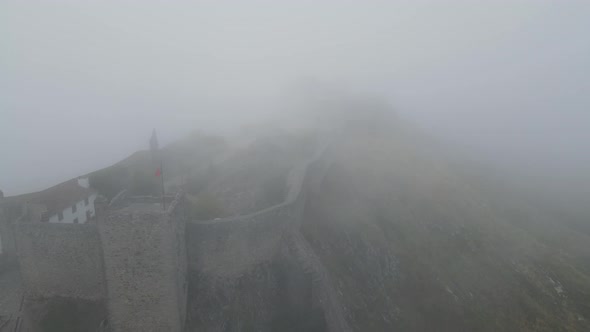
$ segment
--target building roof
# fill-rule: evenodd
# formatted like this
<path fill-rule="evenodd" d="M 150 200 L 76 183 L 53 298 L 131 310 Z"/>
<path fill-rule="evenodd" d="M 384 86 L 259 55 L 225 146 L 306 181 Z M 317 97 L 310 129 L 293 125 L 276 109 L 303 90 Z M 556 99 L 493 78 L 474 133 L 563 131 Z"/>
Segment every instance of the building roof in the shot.
<path fill-rule="evenodd" d="M 39 204 L 45 206 L 47 210 L 46 215 L 51 216 L 80 201 L 97 192 L 91 188 L 86 188 L 78 184 L 78 179 L 72 179 L 41 191 L 17 196 L 6 197 L 3 201 L 3 203 L 14 204 L 22 204 L 26 203 Z"/>

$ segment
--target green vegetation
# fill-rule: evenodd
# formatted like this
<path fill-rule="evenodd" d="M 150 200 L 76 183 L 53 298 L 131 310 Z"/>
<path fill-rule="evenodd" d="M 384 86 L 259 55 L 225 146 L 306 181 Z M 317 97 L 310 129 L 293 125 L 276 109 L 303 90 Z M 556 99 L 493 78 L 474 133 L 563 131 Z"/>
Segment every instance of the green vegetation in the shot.
<path fill-rule="evenodd" d="M 276 174 L 271 177 L 265 179 L 262 185 L 262 195 L 266 205 L 271 206 L 282 202 L 285 198 L 287 191 L 286 180 L 287 174 Z"/>
<path fill-rule="evenodd" d="M 160 178 L 146 172 L 140 170 L 136 170 L 133 174 L 130 189 L 131 194 L 135 195 L 146 196 L 152 195 L 154 196 L 159 194 L 160 188 L 159 182 Z"/>
<path fill-rule="evenodd" d="M 193 198 L 190 198 L 191 204 L 190 211 L 190 215 L 193 220 L 210 220 L 222 216 L 224 211 L 220 202 L 216 198 L 209 194 L 204 193 Z"/>
<path fill-rule="evenodd" d="M 590 331 L 590 276 L 587 263 L 590 256 L 589 236 L 571 227 L 562 213 L 552 213 L 544 204 L 536 205 L 511 194 L 508 184 L 496 185 L 497 190 L 486 190 L 492 186 L 482 181 L 476 185 L 448 165 L 448 161 L 402 136 L 367 135 L 361 133 L 341 142 L 332 154 L 334 162 L 323 181 L 320 192 L 312 194 L 304 223 L 304 233 L 327 268 L 339 293 L 355 330 L 378 331 Z"/>
<path fill-rule="evenodd" d="M 159 163 L 149 151 L 138 151 L 115 165 L 97 171 L 89 174 L 91 188 L 95 189 L 110 200 L 123 189 L 129 190 L 133 195 L 160 195 L 160 179 L 154 175 Z M 161 149 L 159 155 L 164 161 L 165 181 L 190 174 L 194 170 L 202 168 L 211 163 L 212 159 L 228 149 L 227 144 L 223 138 L 193 133 L 188 137 L 173 143 Z M 206 183 L 197 183 L 203 178 L 195 179 L 191 178 L 192 183 L 189 183 L 190 191 L 195 194 L 204 188 Z"/>
<path fill-rule="evenodd" d="M 193 195 L 197 195 L 206 190 L 212 181 L 216 177 L 218 172 L 216 172 L 215 168 L 210 164 L 205 169 L 195 173 L 189 178 L 186 184 L 186 189 L 189 194 Z"/>
<path fill-rule="evenodd" d="M 109 199 L 111 199 L 122 190 L 126 188 L 126 183 L 128 182 L 129 172 L 127 168 L 121 165 L 114 165 L 114 166 L 103 169 L 89 175 L 90 186 Z"/>
<path fill-rule="evenodd" d="M 189 178 L 186 184 L 186 189 L 187 193 L 194 195 L 197 195 L 207 188 L 208 183 L 208 179 L 205 177 L 198 176 L 194 176 L 190 178 Z"/>

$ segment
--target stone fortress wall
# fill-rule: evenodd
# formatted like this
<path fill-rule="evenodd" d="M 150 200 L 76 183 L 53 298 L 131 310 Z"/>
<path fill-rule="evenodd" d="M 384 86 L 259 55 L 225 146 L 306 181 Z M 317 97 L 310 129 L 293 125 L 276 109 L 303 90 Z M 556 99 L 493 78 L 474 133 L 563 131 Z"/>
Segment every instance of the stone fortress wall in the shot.
<path fill-rule="evenodd" d="M 191 272 L 198 272 L 211 274 L 224 277 L 236 276 L 257 264 L 270 261 L 280 252 L 283 237 L 290 226 L 296 223 L 301 214 L 304 200 L 301 195 L 291 202 L 285 203 L 251 214 L 232 218 L 200 222 L 191 221 L 187 225 L 187 240 L 188 265 Z"/>
<path fill-rule="evenodd" d="M 34 222 L 21 222 L 15 224 L 15 234 L 18 250 L 18 256 L 23 282 L 30 297 L 47 297 L 58 296 L 96 300 L 104 297 L 105 293 L 104 270 L 103 266 L 102 251 L 96 225 L 88 224 L 53 224 Z"/>
<path fill-rule="evenodd" d="M 308 167 L 320 157 L 321 153 L 319 151 L 312 159 L 294 167 L 289 174 L 287 181 L 288 190 L 285 201 L 274 206 L 247 215 L 206 221 L 190 221 L 187 225 L 187 242 L 188 265 L 191 272 L 202 272 L 222 276 L 228 276 L 237 275 L 254 265 L 269 261 L 279 254 L 283 238 L 289 228 L 299 224 L 305 201 L 303 190 Z"/>
<path fill-rule="evenodd" d="M 188 274 L 204 275 L 210 278 L 234 279 L 261 264 L 272 264 L 288 253 L 312 279 L 314 297 L 325 314 L 327 331 L 349 331 L 348 327 L 327 273 L 299 231 L 306 199 L 306 191 L 311 184 L 319 182 L 325 162 L 322 158 L 325 146 L 309 160 L 293 168 L 288 177 L 288 194 L 283 203 L 248 215 L 200 222 L 187 221 L 183 195 L 176 196 L 164 212 L 159 206 L 159 202 L 145 202 L 141 199 L 126 198 L 124 193 L 114 199 L 109 207 L 98 210 L 96 224 L 63 224 L 19 223 L 14 232 L 24 284 L 30 296 L 48 297 L 57 296 L 87 299 L 102 299 L 106 301 L 109 323 L 113 331 L 182 331 L 186 322 Z"/>
<path fill-rule="evenodd" d="M 306 200 L 306 192 L 312 186 L 317 186 L 329 166 L 323 156 L 327 146 L 322 146 L 311 159 L 295 167 L 290 173 L 288 179 L 288 193 L 284 202 L 269 208 L 247 215 L 229 218 L 204 221 L 190 221 L 187 225 L 187 249 L 189 273 L 204 276 L 208 279 L 219 280 L 231 284 L 231 279 L 239 278 L 250 270 L 261 264 L 272 264 L 273 260 L 294 259 L 311 279 L 314 304 L 320 306 L 325 314 L 327 331 L 351 331 L 344 317 L 344 313 L 328 274 L 318 258 L 300 232 L 300 228 Z"/>
<path fill-rule="evenodd" d="M 15 240 L 13 223 L 10 221 L 18 218 L 21 214 L 20 208 L 16 211 L 7 206 L 0 204 L 0 248 L 1 246 L 0 255 L 0 272 L 6 267 L 16 260 L 16 244 Z"/>
<path fill-rule="evenodd" d="M 166 210 L 162 210 L 160 202 L 137 202 L 107 210 L 103 217 L 99 217 L 98 226 L 104 257 L 104 271 L 107 287 L 107 309 L 109 313 L 109 322 L 113 331 L 182 331 L 184 327 L 186 308 L 186 295 L 188 286 L 186 276 L 185 215 L 182 210 L 183 195 L 178 195 Z"/>
<path fill-rule="evenodd" d="M 125 199 L 124 195 L 120 196 L 115 204 L 108 207 L 97 207 L 97 223 L 67 224 L 32 222 L 20 220 L 14 226 L 19 265 L 27 300 L 61 298 L 99 301 L 105 303 L 108 313 L 109 331 L 182 331 L 184 327 L 187 295 L 185 225 L 184 198 L 181 194 L 170 200 L 168 208 L 162 211 L 159 198 L 156 203 L 146 198 L 133 198 Z"/>

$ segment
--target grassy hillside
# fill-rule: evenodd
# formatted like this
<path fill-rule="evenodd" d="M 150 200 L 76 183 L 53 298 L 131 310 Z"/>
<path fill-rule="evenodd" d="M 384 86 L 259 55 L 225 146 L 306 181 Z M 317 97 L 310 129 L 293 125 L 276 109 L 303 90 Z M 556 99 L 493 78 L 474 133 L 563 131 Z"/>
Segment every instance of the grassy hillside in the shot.
<path fill-rule="evenodd" d="M 135 153 L 115 165 L 102 169 L 89 174 L 91 186 L 110 199 L 123 189 L 129 190 L 132 194 L 141 195 L 160 195 L 160 178 L 155 176 L 155 171 L 160 165 L 158 161 L 154 159 L 150 151 L 143 150 Z M 209 164 L 217 157 L 226 152 L 229 148 L 223 138 L 198 134 L 193 134 L 185 139 L 175 142 L 161 149 L 160 153 L 164 162 L 165 178 L 170 179 L 189 174 L 193 170 Z"/>
<path fill-rule="evenodd" d="M 575 230 L 565 221 L 567 211 L 532 204 L 524 198 L 508 199 L 511 186 L 493 185 L 481 179 L 476 181 L 455 167 L 426 142 L 399 128 L 378 133 L 359 132 L 345 136 L 327 157 L 333 161 L 318 191 L 311 194 L 303 231 L 329 271 L 346 309 L 351 325 L 357 331 L 590 331 L 590 239 L 587 234 Z"/>
<path fill-rule="evenodd" d="M 193 174 L 192 180 L 202 184 L 201 190 L 193 191 L 191 193 L 219 203 L 223 208 L 219 216 L 226 216 L 249 213 L 283 202 L 286 194 L 286 180 L 289 172 L 296 164 L 306 160 L 315 150 L 315 140 L 313 135 L 305 134 L 292 134 L 282 133 L 273 135 L 260 137 L 244 147 L 236 149 L 221 162 L 206 168 L 199 173 Z"/>
<path fill-rule="evenodd" d="M 160 151 L 164 164 L 165 185 L 168 193 L 183 185 L 192 204 L 192 219 L 204 220 L 252 212 L 283 202 L 286 192 L 286 178 L 292 167 L 313 153 L 316 143 L 314 133 L 304 132 L 295 134 L 277 130 L 273 132 L 259 134 L 251 133 L 244 137 L 233 137 L 234 142 L 228 143 L 224 138 L 195 134 L 164 147 Z M 139 151 L 124 160 L 110 167 L 89 174 L 91 186 L 110 199 L 125 188 L 133 195 L 161 195 L 161 178 L 155 176 L 156 169 L 160 166 L 149 151 Z"/>

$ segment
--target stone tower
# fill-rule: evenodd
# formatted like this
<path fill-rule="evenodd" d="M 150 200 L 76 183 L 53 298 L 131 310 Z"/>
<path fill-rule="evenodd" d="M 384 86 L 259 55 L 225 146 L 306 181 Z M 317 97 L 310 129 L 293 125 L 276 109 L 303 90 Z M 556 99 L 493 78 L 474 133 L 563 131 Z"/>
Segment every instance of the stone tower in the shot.
<path fill-rule="evenodd" d="M 14 232 L 13 221 L 22 215 L 20 207 L 11 206 L 0 199 L 0 265 L 11 263 L 16 260 L 16 245 L 14 237 Z"/>
<path fill-rule="evenodd" d="M 97 222 L 104 255 L 105 276 L 107 288 L 107 309 L 109 313 L 109 323 L 113 332 L 134 331 L 166 331 L 179 332 L 183 330 L 186 316 L 187 288 L 187 269 L 185 237 L 185 215 L 182 195 L 177 195 L 165 211 L 161 208 L 161 199 L 143 198 L 132 198 L 122 199 L 118 205 L 107 208 Z"/>

